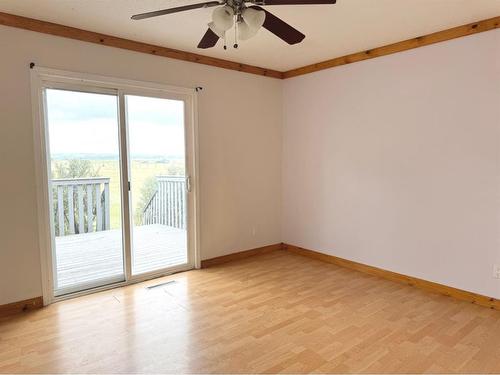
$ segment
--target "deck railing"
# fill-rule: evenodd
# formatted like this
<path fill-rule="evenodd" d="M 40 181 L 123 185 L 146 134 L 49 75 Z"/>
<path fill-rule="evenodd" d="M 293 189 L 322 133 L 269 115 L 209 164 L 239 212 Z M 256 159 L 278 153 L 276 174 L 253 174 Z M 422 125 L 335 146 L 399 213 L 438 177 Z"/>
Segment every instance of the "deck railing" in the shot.
<path fill-rule="evenodd" d="M 52 179 L 54 210 L 53 209 L 56 236 L 64 236 L 70 234 L 107 230 L 110 228 L 110 207 L 109 184 L 110 178 L 100 177 L 82 178 Z"/>
<path fill-rule="evenodd" d="M 157 189 L 143 210 L 142 217 L 142 225 L 157 224 L 161 224 L 181 229 L 186 229 L 186 220 L 185 216 L 186 204 L 185 200 L 186 182 L 185 176 L 156 176 Z"/>

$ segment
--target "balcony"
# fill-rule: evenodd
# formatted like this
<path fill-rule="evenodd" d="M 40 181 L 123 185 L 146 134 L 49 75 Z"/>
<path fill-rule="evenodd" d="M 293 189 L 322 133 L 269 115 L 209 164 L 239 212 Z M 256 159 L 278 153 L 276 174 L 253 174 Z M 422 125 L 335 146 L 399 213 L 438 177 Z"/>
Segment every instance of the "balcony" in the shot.
<path fill-rule="evenodd" d="M 103 280 L 121 282 L 124 278 L 122 230 L 111 226 L 111 196 L 109 184 L 110 179 L 105 177 L 90 178 L 58 179 L 52 180 L 53 208 L 53 217 L 56 252 L 56 296 L 87 286 L 91 287 Z M 154 190 L 146 204 L 135 216 L 132 234 L 133 249 L 132 254 L 133 274 L 139 274 L 185 263 L 187 262 L 187 248 L 185 203 L 185 178 L 181 176 L 157 176 Z"/>

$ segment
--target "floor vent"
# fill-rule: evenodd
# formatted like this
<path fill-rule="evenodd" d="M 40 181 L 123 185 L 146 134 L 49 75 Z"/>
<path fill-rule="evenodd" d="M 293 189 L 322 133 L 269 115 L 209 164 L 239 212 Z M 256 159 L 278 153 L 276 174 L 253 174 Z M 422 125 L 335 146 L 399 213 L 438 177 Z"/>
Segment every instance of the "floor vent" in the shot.
<path fill-rule="evenodd" d="M 148 289 L 152 289 L 164 286 L 175 283 L 177 282 L 174 280 L 170 280 L 172 281 L 169 281 L 162 283 L 154 285 L 149 286 L 145 287 Z"/>

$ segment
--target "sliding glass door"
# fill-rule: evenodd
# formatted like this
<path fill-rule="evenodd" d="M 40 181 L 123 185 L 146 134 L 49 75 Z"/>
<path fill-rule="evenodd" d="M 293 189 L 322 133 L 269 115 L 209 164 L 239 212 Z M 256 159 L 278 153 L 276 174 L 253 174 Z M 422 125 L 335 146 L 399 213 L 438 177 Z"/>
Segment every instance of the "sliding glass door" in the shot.
<path fill-rule="evenodd" d="M 153 272 L 187 263 L 186 188 L 184 118 L 184 101 L 141 96 L 125 95 L 128 131 L 130 182 L 131 186 L 132 255 L 132 274 L 135 275 Z"/>
<path fill-rule="evenodd" d="M 118 105 L 117 95 L 54 89 L 46 89 L 46 108 L 50 155 L 50 204 L 52 213 L 51 217 L 53 233 L 54 291 L 55 296 L 125 280 L 124 257 L 122 237 L 122 216 L 120 172 Z"/>
<path fill-rule="evenodd" d="M 187 101 L 180 95 L 149 90 L 106 88 L 64 83 L 52 84 L 42 88 L 43 119 L 47 157 L 48 209 L 50 225 L 53 298 L 118 283 L 122 283 L 194 267 L 191 214 L 194 210 L 193 198 L 190 194 L 191 167 L 187 160 L 194 160 L 192 138 L 186 137 L 191 112 Z"/>

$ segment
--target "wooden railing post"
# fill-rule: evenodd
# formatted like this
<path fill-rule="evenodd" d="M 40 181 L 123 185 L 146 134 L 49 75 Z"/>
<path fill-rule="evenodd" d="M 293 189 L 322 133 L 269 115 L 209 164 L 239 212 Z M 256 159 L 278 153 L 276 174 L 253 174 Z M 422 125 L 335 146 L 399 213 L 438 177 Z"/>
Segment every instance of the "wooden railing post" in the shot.
<path fill-rule="evenodd" d="M 65 231 L 64 214 L 63 186 L 57 186 L 57 204 L 58 224 L 58 228 L 59 236 L 63 236 Z"/>
<path fill-rule="evenodd" d="M 104 182 L 104 192 L 105 212 L 105 230 L 109 230 L 110 228 L 110 202 L 109 183 L 109 179 L 108 182 Z"/>
<path fill-rule="evenodd" d="M 68 216 L 68 230 L 70 234 L 74 234 L 75 232 L 75 224 L 74 205 L 73 198 L 74 192 L 73 185 L 69 185 L 67 186 L 67 190 L 68 210 L 67 208 Z"/>
<path fill-rule="evenodd" d="M 83 185 L 78 185 L 77 187 L 78 217 L 78 233 L 83 233 L 85 232 L 84 221 L 84 204 L 83 189 Z"/>
<path fill-rule="evenodd" d="M 92 185 L 88 184 L 87 186 L 86 184 L 87 200 L 87 231 L 88 233 L 93 232 L 93 206 L 92 189 Z"/>
<path fill-rule="evenodd" d="M 100 184 L 95 184 L 96 208 L 96 231 L 102 231 L 102 210 L 101 197 L 101 193 Z"/>

